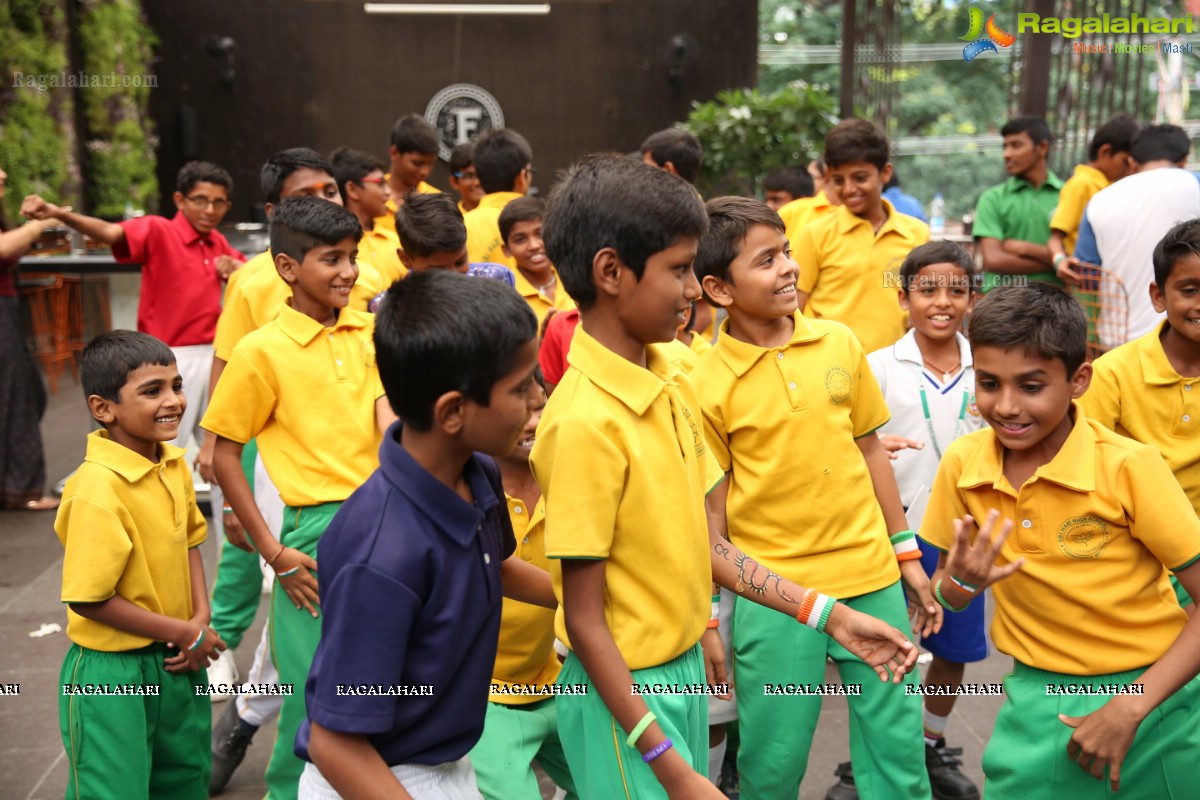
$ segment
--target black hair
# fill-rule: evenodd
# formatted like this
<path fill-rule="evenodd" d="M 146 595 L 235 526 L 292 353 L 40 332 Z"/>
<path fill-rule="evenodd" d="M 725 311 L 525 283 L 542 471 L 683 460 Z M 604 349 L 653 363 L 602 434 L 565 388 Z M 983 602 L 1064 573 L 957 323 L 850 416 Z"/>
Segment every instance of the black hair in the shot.
<path fill-rule="evenodd" d="M 822 177 L 823 179 L 827 174 L 827 165 L 822 155 L 816 155 L 811 161 L 812 165 L 814 165 Z"/>
<path fill-rule="evenodd" d="M 176 188 L 184 197 L 200 182 L 206 182 L 221 186 L 231 195 L 233 191 L 233 179 L 227 170 L 213 163 L 201 161 L 192 161 L 185 164 L 178 173 Z"/>
<path fill-rule="evenodd" d="M 437 153 L 440 148 L 440 140 L 436 130 L 425 118 L 417 114 L 410 114 L 400 118 L 395 122 L 391 132 L 390 144 L 395 147 L 398 153 L 415 152 L 423 154 L 430 154 Z"/>
<path fill-rule="evenodd" d="M 414 193 L 405 196 L 395 216 L 396 228 L 402 249 L 411 257 L 426 257 L 435 253 L 457 251 L 466 244 L 467 234 L 462 214 L 455 199 L 447 193 Z"/>
<path fill-rule="evenodd" d="M 973 350 L 985 346 L 997 347 L 1006 351 L 1021 347 L 1026 354 L 1063 362 L 1069 379 L 1086 359 L 1088 322 L 1084 310 L 1077 300 L 1061 288 L 1043 282 L 1031 282 L 1026 285 L 1001 286 L 992 290 L 976 303 L 968 325 L 968 337 Z"/>
<path fill-rule="evenodd" d="M 1112 152 L 1130 152 L 1132 141 L 1139 130 L 1139 124 L 1128 114 L 1121 113 L 1114 116 L 1100 126 L 1093 135 L 1088 148 L 1088 160 L 1094 160 L 1098 158 L 1100 149 L 1103 145 L 1108 144 Z"/>
<path fill-rule="evenodd" d="M 119 403 L 121 390 L 128 381 L 131 373 L 145 365 L 168 366 L 176 363 L 175 354 L 164 342 L 148 334 L 130 330 L 113 330 L 99 335 L 92 339 L 83 350 L 80 356 L 80 378 L 85 397 L 96 395 L 106 400 Z"/>
<path fill-rule="evenodd" d="M 515 130 L 504 128 L 485 131 L 474 143 L 473 162 L 482 188 L 486 194 L 511 191 L 521 173 L 532 161 L 532 150 L 527 140 Z"/>
<path fill-rule="evenodd" d="M 785 225 L 777 212 L 758 200 L 735 196 L 724 196 L 709 200 L 705 206 L 709 224 L 707 231 L 700 240 L 695 266 L 696 275 L 703 287 L 703 278 L 712 275 L 725 282 L 732 283 L 730 272 L 731 263 L 737 258 L 752 227 L 762 224 L 781 233 L 785 232 Z M 712 305 L 716 306 L 705 290 L 704 297 Z"/>
<path fill-rule="evenodd" d="M 304 168 L 325 172 L 332 176 L 334 168 L 319 153 L 308 148 L 292 148 L 275 153 L 269 157 L 262 167 L 260 174 L 261 189 L 266 202 L 274 205 L 280 202 L 283 185 L 287 178 L 295 172 Z"/>
<path fill-rule="evenodd" d="M 645 139 L 640 148 L 642 154 L 649 153 L 653 161 L 662 168 L 669 161 L 674 167 L 679 176 L 690 183 L 694 183 L 698 175 L 702 157 L 702 148 L 698 139 L 692 134 L 679 128 L 669 128 L 652 134 Z"/>
<path fill-rule="evenodd" d="M 507 204 L 498 218 L 498 225 L 502 240 L 507 244 L 513 226 L 519 222 L 544 219 L 546 206 L 544 201 L 536 197 L 529 196 L 515 199 Z"/>
<path fill-rule="evenodd" d="M 350 237 L 356 242 L 361 238 L 363 232 L 360 224 L 354 215 L 341 206 L 318 197 L 305 196 L 284 199 L 275 210 L 270 229 L 270 242 L 271 252 L 277 255 L 282 253 L 301 263 L 310 251 L 319 246 L 333 246 Z"/>
<path fill-rule="evenodd" d="M 595 303 L 597 296 L 592 274 L 593 260 L 599 250 L 612 247 L 623 264 L 640 280 L 648 259 L 686 237 L 702 237 L 708 225 L 703 205 L 692 186 L 677 176 L 618 154 L 590 155 L 570 166 L 551 193 L 544 222 L 544 237 L 547 254 L 556 267 L 563 286 L 581 309 L 587 309 Z"/>
<path fill-rule="evenodd" d="M 763 191 L 782 191 L 787 192 L 795 199 L 814 196 L 814 180 L 805 167 L 789 165 L 778 168 L 767 175 L 763 180 Z"/>
<path fill-rule="evenodd" d="M 1200 256 L 1200 219 L 1193 219 L 1175 225 L 1155 246 L 1152 258 L 1153 262 L 1155 282 L 1160 291 L 1165 291 L 1168 278 L 1176 263 L 1190 254 Z"/>
<path fill-rule="evenodd" d="M 333 170 L 332 174 L 342 195 L 343 203 L 347 202 L 346 184 L 352 182 L 361 185 L 363 178 L 375 171 L 386 171 L 386 166 L 382 159 L 368 152 L 343 146 L 336 149 L 330 153 L 329 160 Z"/>
<path fill-rule="evenodd" d="M 971 291 L 975 290 L 976 272 L 974 258 L 959 244 L 946 241 L 932 241 L 914 248 L 904 259 L 900 271 L 901 288 L 907 296 L 922 268 L 941 263 L 953 264 L 964 270 L 968 278 L 968 285 Z"/>
<path fill-rule="evenodd" d="M 1190 151 L 1190 140 L 1184 128 L 1170 124 L 1160 125 L 1148 125 L 1140 129 L 1133 138 L 1130 148 L 1130 154 L 1135 161 L 1141 164 L 1159 160 L 1165 160 L 1176 163 L 1187 158 Z"/>
<path fill-rule="evenodd" d="M 456 390 L 478 405 L 488 406 L 493 386 L 514 368 L 519 349 L 537 336 L 537 318 L 522 297 L 503 283 L 437 270 L 411 274 L 388 291 L 375 316 L 374 340 L 379 374 L 391 407 L 404 423 L 419 431 L 429 431 L 433 424 L 433 407 L 439 396 Z"/>
<path fill-rule="evenodd" d="M 465 142 L 455 146 L 452 150 L 448 162 L 448 167 L 451 174 L 462 171 L 473 164 L 473 160 L 474 142 Z"/>
<path fill-rule="evenodd" d="M 890 144 L 884 132 L 876 125 L 864 119 L 852 118 L 838 123 L 827 135 L 825 141 L 824 160 L 828 167 L 836 167 L 856 161 L 864 161 L 882 171 L 889 162 L 890 156 Z"/>
<path fill-rule="evenodd" d="M 1001 136 L 1006 137 L 1013 134 L 1026 133 L 1035 146 L 1044 141 L 1053 143 L 1053 136 L 1051 130 L 1046 120 L 1040 117 L 1030 116 L 1019 116 L 1008 121 L 1000 130 Z"/>

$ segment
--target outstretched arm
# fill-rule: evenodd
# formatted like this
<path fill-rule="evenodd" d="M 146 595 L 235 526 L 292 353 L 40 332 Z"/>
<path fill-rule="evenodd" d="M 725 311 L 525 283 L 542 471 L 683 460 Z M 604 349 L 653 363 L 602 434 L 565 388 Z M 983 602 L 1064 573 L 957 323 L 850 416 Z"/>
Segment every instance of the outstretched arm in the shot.
<path fill-rule="evenodd" d="M 120 225 L 73 212 L 70 208 L 58 206 L 47 202 L 38 195 L 30 195 L 24 198 L 21 209 L 22 215 L 30 219 L 39 220 L 55 219 L 86 235 L 94 240 L 112 246 L 125 239 L 125 231 Z"/>

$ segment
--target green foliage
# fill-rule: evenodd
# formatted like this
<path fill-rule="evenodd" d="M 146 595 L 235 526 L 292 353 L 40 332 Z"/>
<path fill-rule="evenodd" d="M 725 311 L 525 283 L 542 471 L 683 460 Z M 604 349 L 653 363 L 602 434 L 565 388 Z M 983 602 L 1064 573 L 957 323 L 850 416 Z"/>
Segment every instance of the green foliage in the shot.
<path fill-rule="evenodd" d="M 796 82 L 778 91 L 766 93 L 751 88 L 720 92 L 715 101 L 695 104 L 684 127 L 700 140 L 704 154 L 698 189 L 706 196 L 731 193 L 754 196 L 764 175 L 780 166 L 805 163 L 821 150 L 823 138 L 836 122 L 835 103 L 827 87 Z"/>
<path fill-rule="evenodd" d="M 10 224 L 15 223 L 22 198 L 28 193 L 43 193 L 70 203 L 77 199 L 77 169 L 73 162 L 69 131 L 73 111 L 70 90 L 59 88 L 37 88 L 37 76 L 58 75 L 67 69 L 65 14 L 61 3 L 50 0 L 0 0 L 0 165 L 8 175 L 4 206 Z"/>
<path fill-rule="evenodd" d="M 156 178 L 154 148 L 157 143 L 148 110 L 150 88 L 154 81 L 151 71 L 153 48 L 159 41 L 144 19 L 138 0 L 85 0 L 81 5 L 78 34 L 83 55 L 83 71 L 89 75 L 116 76 L 112 84 L 79 89 L 87 131 L 86 147 L 89 190 L 93 214 L 108 217 L 120 216 L 128 203 L 143 209 L 157 206 L 159 190 Z"/>

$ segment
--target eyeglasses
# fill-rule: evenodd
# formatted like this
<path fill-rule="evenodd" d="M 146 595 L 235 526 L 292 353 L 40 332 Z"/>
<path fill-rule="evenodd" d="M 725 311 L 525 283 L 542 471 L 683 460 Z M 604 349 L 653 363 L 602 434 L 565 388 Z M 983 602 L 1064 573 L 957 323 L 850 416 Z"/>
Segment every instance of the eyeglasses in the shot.
<path fill-rule="evenodd" d="M 198 210 L 202 210 L 210 206 L 216 211 L 221 212 L 225 211 L 232 205 L 231 202 L 225 199 L 218 199 L 214 200 L 203 196 L 190 196 L 184 198 L 188 203 Z"/>
<path fill-rule="evenodd" d="M 478 179 L 477 173 L 472 170 L 470 171 L 459 171 L 451 173 L 453 177 L 457 179 L 476 180 Z"/>
<path fill-rule="evenodd" d="M 382 177 L 373 178 L 371 177 L 363 177 L 358 182 L 362 184 L 372 183 L 373 184 L 383 185 L 386 181 L 386 179 Z"/>

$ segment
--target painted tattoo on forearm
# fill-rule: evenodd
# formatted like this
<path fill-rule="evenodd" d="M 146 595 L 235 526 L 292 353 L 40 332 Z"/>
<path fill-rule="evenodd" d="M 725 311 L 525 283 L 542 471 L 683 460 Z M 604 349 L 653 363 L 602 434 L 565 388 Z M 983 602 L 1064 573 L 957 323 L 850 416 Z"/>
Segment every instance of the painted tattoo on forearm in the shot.
<path fill-rule="evenodd" d="M 741 595 L 749 591 L 765 597 L 769 586 L 773 585 L 778 595 L 788 602 L 797 604 L 800 602 L 792 597 L 783 584 L 784 578 L 767 568 L 751 556 L 739 551 L 733 557 L 733 563 L 738 569 L 736 592 Z M 727 562 L 733 552 L 731 548 L 723 544 L 718 543 L 714 545 L 715 553 Z"/>

